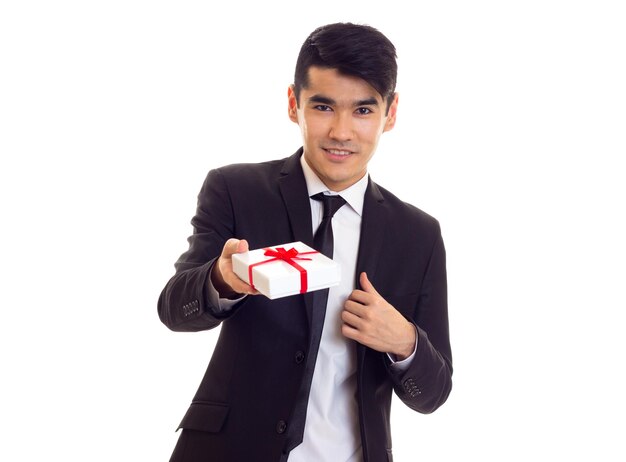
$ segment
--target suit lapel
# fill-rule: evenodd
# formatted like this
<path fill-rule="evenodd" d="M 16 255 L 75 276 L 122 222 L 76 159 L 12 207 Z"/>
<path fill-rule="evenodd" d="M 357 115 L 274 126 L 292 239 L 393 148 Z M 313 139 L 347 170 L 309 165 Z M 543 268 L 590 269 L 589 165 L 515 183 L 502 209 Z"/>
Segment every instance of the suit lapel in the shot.
<path fill-rule="evenodd" d="M 300 157 L 303 151 L 302 148 L 287 159 L 281 171 L 278 183 L 288 216 L 294 241 L 300 241 L 312 247 L 313 241 L 310 203 L 306 183 L 300 162 Z M 313 293 L 307 293 L 303 295 L 309 326 L 311 325 L 313 298 Z"/>
<path fill-rule="evenodd" d="M 362 217 L 360 241 L 357 262 L 357 288 L 360 288 L 358 281 L 361 272 L 366 272 L 371 281 L 374 278 L 381 252 L 381 243 L 384 243 L 385 226 L 388 224 L 388 212 L 384 204 L 384 200 L 377 185 L 370 180 L 365 193 Z"/>
<path fill-rule="evenodd" d="M 361 289 L 359 279 L 361 272 L 366 272 L 370 280 L 375 280 L 375 276 L 378 265 L 379 257 L 384 250 L 385 236 L 385 227 L 389 222 L 388 211 L 384 204 L 384 199 L 377 185 L 370 178 L 368 182 L 368 186 L 365 193 L 362 218 L 360 242 L 356 270 L 356 288 Z M 359 370 L 361 370 L 365 354 L 366 348 L 362 345 L 357 343 L 357 365 Z"/>
<path fill-rule="evenodd" d="M 278 182 L 283 201 L 285 205 L 291 228 L 294 241 L 300 241 L 311 246 L 313 241 L 311 217 L 311 212 L 306 184 L 300 163 L 300 157 L 302 148 L 286 160 L 279 177 Z"/>

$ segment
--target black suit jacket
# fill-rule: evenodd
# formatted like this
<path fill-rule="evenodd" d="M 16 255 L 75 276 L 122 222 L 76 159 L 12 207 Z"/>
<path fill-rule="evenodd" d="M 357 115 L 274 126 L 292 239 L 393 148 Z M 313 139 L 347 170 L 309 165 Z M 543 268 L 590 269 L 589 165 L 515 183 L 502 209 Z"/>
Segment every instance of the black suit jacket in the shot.
<path fill-rule="evenodd" d="M 233 237 L 247 239 L 252 249 L 296 241 L 312 245 L 312 229 L 309 199 L 299 159 L 301 150 L 288 158 L 264 163 L 232 165 L 210 171 L 198 197 L 197 213 L 191 221 L 195 231 L 189 239 L 189 248 L 176 263 L 176 273 L 167 284 L 159 298 L 158 311 L 163 324 L 176 331 L 196 331 L 209 329 L 221 324 L 220 335 L 205 375 L 180 427 L 183 431 L 171 461 L 270 462 L 279 461 L 285 442 L 285 436 L 304 370 L 303 356 L 307 354 L 313 294 L 296 295 L 271 301 L 263 296 L 249 296 L 225 315 L 219 315 L 208 299 L 206 290 L 209 271 L 227 239 Z M 365 195 L 357 268 L 357 275 L 364 270 L 378 292 L 417 327 L 419 340 L 416 354 L 408 370 L 401 373 L 391 371 L 386 355 L 355 343 L 357 350 L 357 395 L 364 460 L 368 462 L 392 461 L 389 419 L 392 389 L 407 406 L 421 413 L 430 413 L 444 403 L 450 391 L 452 370 L 448 326 L 445 252 L 438 222 L 420 210 L 403 202 L 370 180 Z"/>

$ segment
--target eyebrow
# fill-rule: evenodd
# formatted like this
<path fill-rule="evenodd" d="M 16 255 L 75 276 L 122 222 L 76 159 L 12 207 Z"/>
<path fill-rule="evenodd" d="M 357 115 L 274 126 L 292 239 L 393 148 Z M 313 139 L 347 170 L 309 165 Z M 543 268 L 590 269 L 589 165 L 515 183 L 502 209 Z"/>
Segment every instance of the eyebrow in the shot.
<path fill-rule="evenodd" d="M 335 105 L 338 103 L 333 99 L 322 95 L 316 94 L 307 99 L 312 103 L 317 103 L 327 105 Z M 358 100 L 353 103 L 353 107 L 370 106 L 378 106 L 379 104 L 375 97 L 371 97 L 362 100 Z"/>

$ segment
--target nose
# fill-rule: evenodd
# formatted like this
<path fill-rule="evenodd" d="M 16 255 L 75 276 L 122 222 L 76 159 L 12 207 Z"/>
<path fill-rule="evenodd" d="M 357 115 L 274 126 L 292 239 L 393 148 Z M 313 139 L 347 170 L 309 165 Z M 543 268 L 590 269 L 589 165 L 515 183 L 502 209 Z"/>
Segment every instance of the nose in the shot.
<path fill-rule="evenodd" d="M 350 141 L 353 137 L 353 133 L 352 118 L 351 114 L 344 114 L 339 112 L 335 112 L 332 123 L 330 127 L 329 137 L 336 140 L 341 141 Z"/>

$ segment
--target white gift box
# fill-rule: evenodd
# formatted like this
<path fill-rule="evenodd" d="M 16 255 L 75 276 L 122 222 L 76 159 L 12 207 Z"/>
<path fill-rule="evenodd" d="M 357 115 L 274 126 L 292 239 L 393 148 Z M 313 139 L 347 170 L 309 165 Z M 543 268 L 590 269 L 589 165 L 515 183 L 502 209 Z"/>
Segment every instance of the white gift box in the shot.
<path fill-rule="evenodd" d="M 260 292 L 269 298 L 273 299 L 317 290 L 338 285 L 341 278 L 340 268 L 337 263 L 303 243 L 298 241 L 232 255 L 233 270 L 237 276 L 251 285 Z"/>

